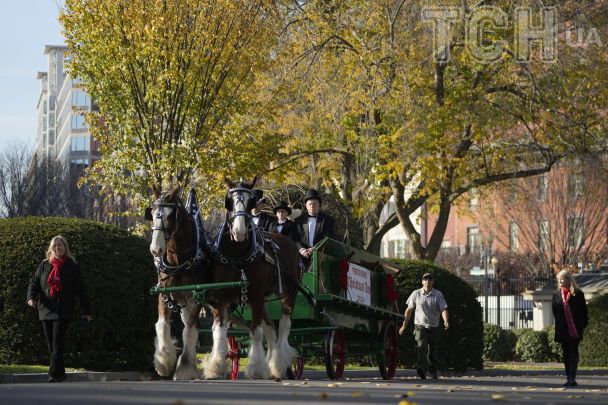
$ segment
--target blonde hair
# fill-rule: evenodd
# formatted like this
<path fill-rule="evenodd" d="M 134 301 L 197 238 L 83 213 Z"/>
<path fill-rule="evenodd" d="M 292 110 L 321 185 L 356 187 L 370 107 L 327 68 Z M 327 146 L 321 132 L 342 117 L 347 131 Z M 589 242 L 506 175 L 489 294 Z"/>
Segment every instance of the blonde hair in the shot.
<path fill-rule="evenodd" d="M 556 276 L 556 278 L 558 282 L 558 287 L 559 285 L 559 280 L 562 279 L 568 279 L 570 282 L 570 291 L 571 295 L 575 296 L 575 290 L 578 288 L 574 279 L 572 275 L 569 271 L 564 269 L 559 272 Z"/>
<path fill-rule="evenodd" d="M 52 247 L 55 241 L 58 240 L 62 242 L 65 248 L 65 252 L 64 255 L 69 258 L 74 262 L 76 263 L 76 259 L 75 258 L 71 253 L 68 242 L 67 241 L 65 237 L 61 235 L 56 235 L 58 236 L 53 237 L 50 242 L 46 252 L 46 258 L 50 260 L 51 258 L 55 258 L 54 251 L 53 253 Z"/>

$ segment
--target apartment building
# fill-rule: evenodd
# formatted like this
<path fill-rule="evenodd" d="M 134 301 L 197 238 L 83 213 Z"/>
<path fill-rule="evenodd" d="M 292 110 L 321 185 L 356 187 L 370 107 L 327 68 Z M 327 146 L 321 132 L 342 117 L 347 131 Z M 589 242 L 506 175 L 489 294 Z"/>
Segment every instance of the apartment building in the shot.
<path fill-rule="evenodd" d="M 61 45 L 47 45 L 44 50 L 44 54 L 48 56 L 48 72 L 39 72 L 37 77 L 41 84 L 41 90 L 37 105 L 38 115 L 38 125 L 35 152 L 38 156 L 45 156 L 51 159 L 57 159 L 72 168 L 81 169 L 88 166 L 100 157 L 98 144 L 91 136 L 84 114 L 97 108 L 87 93 L 83 90 L 79 79 L 70 77 L 66 70 L 66 64 L 68 56 L 68 47 Z"/>

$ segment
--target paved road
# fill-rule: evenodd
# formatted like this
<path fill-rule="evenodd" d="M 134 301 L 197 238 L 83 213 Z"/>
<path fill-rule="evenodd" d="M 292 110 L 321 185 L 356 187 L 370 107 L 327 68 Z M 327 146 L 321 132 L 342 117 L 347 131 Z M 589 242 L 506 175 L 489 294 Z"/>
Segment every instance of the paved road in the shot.
<path fill-rule="evenodd" d="M 338 382 L 328 380 L 321 377 L 303 381 L 262 381 L 241 379 L 236 381 L 201 381 L 185 382 L 163 381 L 68 381 L 58 384 L 23 383 L 19 384 L 0 384 L 0 404 L 58 404 L 164 404 L 168 405 L 215 404 L 291 405 L 296 404 L 387 404 L 411 403 L 424 404 L 468 404 L 489 403 L 532 404 L 608 404 L 608 377 L 599 375 L 582 375 L 579 380 L 580 387 L 566 389 L 561 386 L 563 377 L 555 375 L 513 375 L 449 377 L 435 381 L 429 380 L 421 381 L 408 372 L 389 382 L 375 378 L 354 376 Z"/>

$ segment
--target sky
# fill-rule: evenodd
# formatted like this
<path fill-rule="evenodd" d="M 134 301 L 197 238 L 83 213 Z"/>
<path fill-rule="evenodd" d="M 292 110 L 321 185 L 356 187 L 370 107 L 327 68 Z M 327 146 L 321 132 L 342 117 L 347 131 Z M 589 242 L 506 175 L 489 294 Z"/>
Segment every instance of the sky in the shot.
<path fill-rule="evenodd" d="M 0 47 L 2 54 L 0 61 L 0 151 L 16 142 L 27 143 L 33 147 L 36 135 L 37 118 L 36 107 L 40 91 L 40 82 L 36 79 L 38 71 L 48 71 L 48 56 L 43 54 L 45 45 L 60 45 L 65 43 L 61 31 L 61 27 L 57 19 L 62 2 L 62 0 L 0 0 Z"/>

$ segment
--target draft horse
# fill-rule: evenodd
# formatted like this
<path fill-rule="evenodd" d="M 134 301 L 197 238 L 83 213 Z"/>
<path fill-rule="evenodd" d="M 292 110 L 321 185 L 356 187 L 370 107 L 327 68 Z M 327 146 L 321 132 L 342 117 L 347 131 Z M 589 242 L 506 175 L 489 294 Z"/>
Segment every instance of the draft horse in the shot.
<path fill-rule="evenodd" d="M 154 257 L 159 276 L 158 287 L 170 287 L 193 284 L 202 284 L 206 282 L 204 268 L 210 262 L 210 254 L 200 225 L 186 209 L 179 195 L 181 191 L 178 187 L 164 195 L 155 187 L 153 191 L 156 199 L 152 214 L 152 240 L 150 246 L 150 251 Z M 155 369 L 160 376 L 167 377 L 173 376 L 174 380 L 189 380 L 198 378 L 196 363 L 196 348 L 198 341 L 198 315 L 202 306 L 193 300 L 192 293 L 186 291 L 158 295 L 158 320 L 155 326 L 156 332 L 154 361 Z M 173 311 L 179 311 L 184 325 L 183 334 L 183 350 L 178 360 L 176 349 L 171 337 L 170 324 L 171 316 Z"/>
<path fill-rule="evenodd" d="M 245 373 L 248 378 L 284 378 L 293 358 L 297 356 L 297 351 L 289 345 L 288 338 L 291 327 L 291 317 L 295 301 L 300 275 L 300 260 L 296 246 L 290 238 L 277 234 L 264 235 L 251 221 L 250 209 L 256 204 L 252 191 L 256 179 L 251 183 L 234 183 L 226 179 L 227 192 L 225 204 L 227 212 L 226 220 L 212 247 L 214 258 L 213 270 L 211 275 L 212 283 L 235 281 L 246 279 L 249 283 L 246 293 L 239 288 L 215 290 L 209 294 L 208 300 L 213 308 L 213 350 L 205 369 L 205 377 L 210 378 L 222 377 L 225 373 L 225 359 L 227 348 L 227 317 L 234 306 L 247 304 L 251 310 L 252 319 L 249 328 L 251 342 L 248 354 L 249 362 Z M 266 298 L 273 293 L 280 302 L 282 314 L 279 324 L 278 338 L 273 324 L 266 311 Z M 262 340 L 263 336 L 266 340 L 268 353 L 265 352 Z"/>

